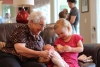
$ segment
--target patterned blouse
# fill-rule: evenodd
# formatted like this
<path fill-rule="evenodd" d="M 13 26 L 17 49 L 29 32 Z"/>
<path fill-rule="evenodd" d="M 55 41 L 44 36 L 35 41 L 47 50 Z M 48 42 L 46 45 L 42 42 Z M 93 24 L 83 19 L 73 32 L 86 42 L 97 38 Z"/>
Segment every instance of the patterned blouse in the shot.
<path fill-rule="evenodd" d="M 29 25 L 23 25 L 19 27 L 14 30 L 9 40 L 7 41 L 6 46 L 1 49 L 2 51 L 8 53 L 18 56 L 21 60 L 22 61 L 27 61 L 25 60 L 30 59 L 17 53 L 14 47 L 14 44 L 19 43 L 26 43 L 26 47 L 33 50 L 41 51 L 44 45 L 44 42 L 41 36 L 40 35 L 34 36 L 32 35 L 28 26 Z M 35 59 L 37 58 L 30 58 L 34 60 Z"/>

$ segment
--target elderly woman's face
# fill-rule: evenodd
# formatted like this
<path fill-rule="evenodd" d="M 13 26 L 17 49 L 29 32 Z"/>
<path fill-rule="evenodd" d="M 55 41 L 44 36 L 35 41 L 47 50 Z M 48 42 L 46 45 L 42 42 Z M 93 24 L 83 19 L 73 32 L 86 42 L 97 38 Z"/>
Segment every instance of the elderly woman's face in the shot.
<path fill-rule="evenodd" d="M 32 21 L 31 26 L 31 31 L 34 35 L 38 35 L 41 31 L 43 31 L 46 25 L 45 20 L 41 19 L 39 23 L 33 23 Z"/>

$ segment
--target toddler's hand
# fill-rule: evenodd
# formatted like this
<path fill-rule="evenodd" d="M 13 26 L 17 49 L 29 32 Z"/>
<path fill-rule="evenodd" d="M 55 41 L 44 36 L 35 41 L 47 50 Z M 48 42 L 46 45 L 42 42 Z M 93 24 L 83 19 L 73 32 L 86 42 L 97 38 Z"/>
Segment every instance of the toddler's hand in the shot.
<path fill-rule="evenodd" d="M 58 52 L 62 53 L 63 52 L 64 52 L 63 46 L 61 45 L 57 45 L 57 48 Z"/>
<path fill-rule="evenodd" d="M 67 45 L 65 46 L 64 47 L 64 51 L 67 52 L 71 52 L 72 51 L 72 47 L 71 47 Z"/>

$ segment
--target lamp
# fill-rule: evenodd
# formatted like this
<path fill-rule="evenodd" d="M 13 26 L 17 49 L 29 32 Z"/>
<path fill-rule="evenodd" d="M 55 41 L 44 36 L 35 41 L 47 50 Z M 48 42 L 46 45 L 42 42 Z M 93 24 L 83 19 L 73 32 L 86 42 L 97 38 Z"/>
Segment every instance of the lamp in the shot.
<path fill-rule="evenodd" d="M 18 6 L 22 6 L 21 10 L 19 11 L 16 17 L 16 22 L 18 23 L 22 23 L 27 24 L 28 22 L 28 17 L 29 15 L 27 11 L 25 11 L 24 6 L 27 7 L 33 6 L 34 4 L 34 0 L 13 0 L 13 3 L 14 5 L 20 7 Z"/>

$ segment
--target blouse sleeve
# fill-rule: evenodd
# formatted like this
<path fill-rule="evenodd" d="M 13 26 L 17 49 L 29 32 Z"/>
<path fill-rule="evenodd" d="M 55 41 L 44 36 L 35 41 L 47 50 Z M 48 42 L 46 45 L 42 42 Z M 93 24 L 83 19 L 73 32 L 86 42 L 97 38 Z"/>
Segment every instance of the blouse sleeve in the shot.
<path fill-rule="evenodd" d="M 75 35 L 75 39 L 76 41 L 75 42 L 77 43 L 81 40 L 83 43 L 83 37 L 77 34 Z"/>
<path fill-rule="evenodd" d="M 23 28 L 19 27 L 20 28 L 16 28 L 13 32 L 11 36 L 10 40 L 13 44 L 18 43 L 25 43 L 26 39 L 27 35 L 26 37 L 25 30 Z"/>
<path fill-rule="evenodd" d="M 72 13 L 71 14 L 72 16 L 76 16 L 78 12 L 77 9 L 73 8 L 75 9 L 72 9 Z"/>

